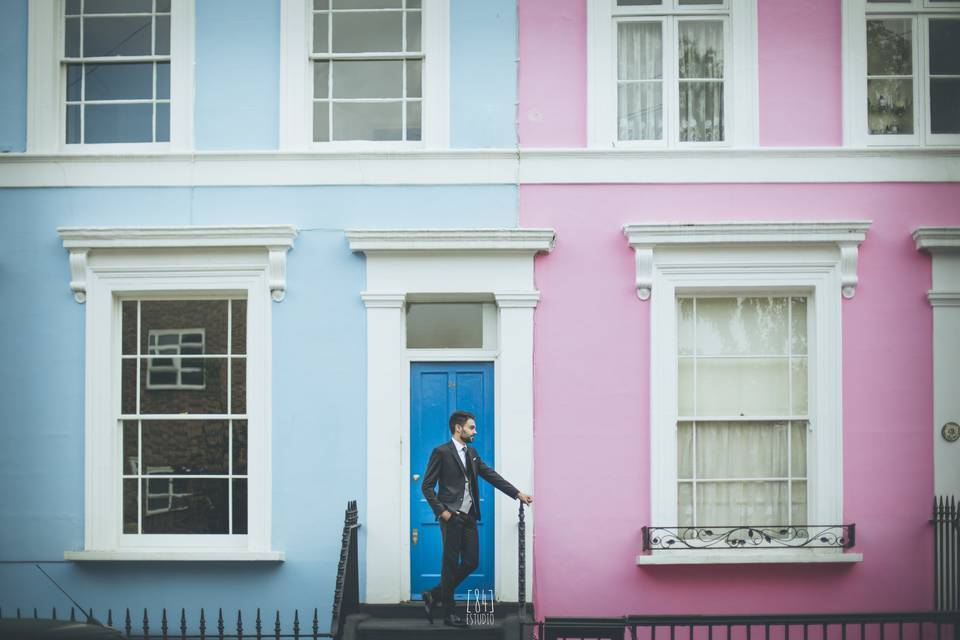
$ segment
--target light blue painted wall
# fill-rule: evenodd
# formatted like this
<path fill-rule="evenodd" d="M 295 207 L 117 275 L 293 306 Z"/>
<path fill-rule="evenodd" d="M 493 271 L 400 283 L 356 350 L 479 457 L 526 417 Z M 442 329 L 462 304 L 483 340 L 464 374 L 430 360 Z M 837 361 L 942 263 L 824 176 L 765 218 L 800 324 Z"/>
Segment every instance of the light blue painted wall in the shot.
<path fill-rule="evenodd" d="M 243 608 L 248 630 L 256 607 L 310 610 L 318 606 L 323 624 L 328 624 L 344 509 L 348 499 L 359 499 L 364 523 L 366 424 L 365 311 L 359 296 L 365 281 L 364 259 L 349 251 L 342 229 L 354 227 L 512 227 L 517 225 L 516 190 L 513 186 L 441 186 L 433 187 L 317 187 L 161 189 L 0 189 L 0 299 L 17 302 L 0 306 L 0 443 L 0 603 L 5 615 L 16 607 L 65 610 L 70 605 L 30 564 L 37 560 L 88 608 L 130 607 L 140 619 L 145 606 L 158 621 L 160 608 Z M 288 258 L 288 290 L 285 302 L 273 304 L 273 547 L 287 553 L 284 564 L 238 563 L 63 563 L 62 551 L 83 547 L 83 368 L 84 306 L 74 302 L 69 289 L 69 266 L 55 228 L 66 225 L 241 224 L 245 223 L 292 223 L 302 229 Z"/>
<path fill-rule="evenodd" d="M 6 0 L 0 4 L 0 87 L 4 87 L 0 94 L 0 153 L 9 152 L 21 152 L 25 150 L 26 142 L 27 42 L 27 0 Z"/>
<path fill-rule="evenodd" d="M 280 9 L 278 1 L 252 0 L 200 0 L 196 5 L 196 70 L 195 145 L 198 150 L 274 149 L 278 146 Z"/>
<path fill-rule="evenodd" d="M 506 148 L 516 146 L 517 9 L 515 0 L 450 0 L 450 28 L 451 50 L 450 70 L 451 146 L 461 148 L 476 148 L 485 147 Z"/>

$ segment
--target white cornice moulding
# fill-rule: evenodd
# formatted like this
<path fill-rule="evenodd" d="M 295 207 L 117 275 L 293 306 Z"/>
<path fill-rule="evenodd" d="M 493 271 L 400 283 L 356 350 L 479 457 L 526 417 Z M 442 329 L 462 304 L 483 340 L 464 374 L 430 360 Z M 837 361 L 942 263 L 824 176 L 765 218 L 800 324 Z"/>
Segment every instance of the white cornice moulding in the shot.
<path fill-rule="evenodd" d="M 347 230 L 346 234 L 351 250 L 367 253 L 381 251 L 398 252 L 411 251 L 506 251 L 535 253 L 552 251 L 554 245 L 555 233 L 552 229 L 458 229 L 442 230 L 434 229 L 412 230 L 379 230 Z"/>
<path fill-rule="evenodd" d="M 934 307 L 960 307 L 960 291 L 942 291 L 932 290 L 928 292 L 927 297 L 930 304 Z"/>
<path fill-rule="evenodd" d="M 278 302 L 284 300 L 286 285 L 286 254 L 293 245 L 298 232 L 296 227 L 288 225 L 247 225 L 243 226 L 177 226 L 155 227 L 59 227 L 57 231 L 69 253 L 71 273 L 70 287 L 77 302 L 85 303 L 86 295 L 87 261 L 91 251 L 134 249 L 194 249 L 262 247 L 267 251 L 268 280 L 272 299 Z"/>
<path fill-rule="evenodd" d="M 535 308 L 539 302 L 540 296 L 539 291 L 522 291 L 520 292 L 499 292 L 495 293 L 495 299 L 499 308 Z"/>
<path fill-rule="evenodd" d="M 371 292 L 365 291 L 360 294 L 364 303 L 367 308 L 388 308 L 399 309 L 403 307 L 407 296 L 403 293 L 379 292 Z"/>
<path fill-rule="evenodd" d="M 247 186 L 483 184 L 818 183 L 868 182 L 960 182 L 960 148 L 853 149 L 849 148 L 754 148 L 750 149 L 688 149 L 666 150 L 607 149 L 520 149 L 408 150 L 305 152 L 277 151 L 166 153 L 115 153 L 0 154 L 0 187 Z"/>
<path fill-rule="evenodd" d="M 918 250 L 926 250 L 932 253 L 941 250 L 951 250 L 955 251 L 960 250 L 960 227 L 918 227 L 912 234 Z"/>
<path fill-rule="evenodd" d="M 624 225 L 624 233 L 635 252 L 637 296 L 642 300 L 650 299 L 653 281 L 654 253 L 658 247 L 693 245 L 795 245 L 799 244 L 818 245 L 836 245 L 840 252 L 840 268 L 842 295 L 848 299 L 854 296 L 857 278 L 858 247 L 864 240 L 871 221 L 861 221 L 763 222 L 641 223 Z"/>

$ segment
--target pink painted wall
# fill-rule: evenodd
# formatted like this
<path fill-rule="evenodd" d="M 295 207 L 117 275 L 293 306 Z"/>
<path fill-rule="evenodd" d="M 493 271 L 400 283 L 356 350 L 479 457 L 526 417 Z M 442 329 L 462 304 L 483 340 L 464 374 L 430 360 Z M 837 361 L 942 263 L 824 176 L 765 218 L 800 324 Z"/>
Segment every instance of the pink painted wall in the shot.
<path fill-rule="evenodd" d="M 842 146 L 841 0 L 758 0 L 758 33 L 760 144 L 764 146 Z"/>
<path fill-rule="evenodd" d="M 929 255 L 916 250 L 910 234 L 917 225 L 960 224 L 960 185 L 856 184 L 852 185 L 729 185 L 521 186 L 521 227 L 552 227 L 558 232 L 555 251 L 536 260 L 536 281 L 542 297 L 535 316 L 535 457 L 536 519 L 534 597 L 538 616 L 668 613 L 824 612 L 928 609 L 932 601 L 931 532 L 927 523 L 932 495 L 932 311 L 924 296 L 931 283 Z M 633 559 L 641 550 L 640 527 L 649 523 L 649 305 L 636 298 L 634 259 L 621 230 L 625 223 L 643 221 L 851 218 L 874 220 L 860 254 L 860 283 L 854 300 L 843 300 L 844 522 L 857 524 L 857 547 L 865 561 L 854 565 L 666 566 L 638 567 Z"/>
<path fill-rule="evenodd" d="M 841 41 L 840 0 L 758 0 L 759 116 L 761 146 L 837 146 L 842 144 Z M 582 147 L 586 145 L 586 22 L 586 0 L 519 0 L 519 38 L 520 42 L 518 127 L 521 147 Z"/>
<path fill-rule="evenodd" d="M 518 89 L 519 109 L 518 135 L 522 146 L 541 147 L 586 147 L 586 0 L 520 0 L 518 9 L 520 26 L 519 37 L 520 56 Z"/>

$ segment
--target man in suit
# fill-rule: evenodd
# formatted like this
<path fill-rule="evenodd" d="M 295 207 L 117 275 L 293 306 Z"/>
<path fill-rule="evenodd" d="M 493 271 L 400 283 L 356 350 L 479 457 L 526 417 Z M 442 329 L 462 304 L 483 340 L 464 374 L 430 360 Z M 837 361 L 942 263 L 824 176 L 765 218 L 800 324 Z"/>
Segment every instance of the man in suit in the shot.
<path fill-rule="evenodd" d="M 467 626 L 462 618 L 455 615 L 454 593 L 457 586 L 479 565 L 479 544 L 477 524 L 480 519 L 479 493 L 477 483 L 478 475 L 512 498 L 521 500 L 530 506 L 534 498 L 521 492 L 481 460 L 475 449 L 469 445 L 476 438 L 476 420 L 471 413 L 456 410 L 449 418 L 450 440 L 434 448 L 423 476 L 422 493 L 439 521 L 443 543 L 441 582 L 431 590 L 422 593 L 425 609 L 432 624 L 435 610 L 444 607 L 444 625 L 460 627 Z M 434 488 L 439 481 L 439 494 Z"/>

